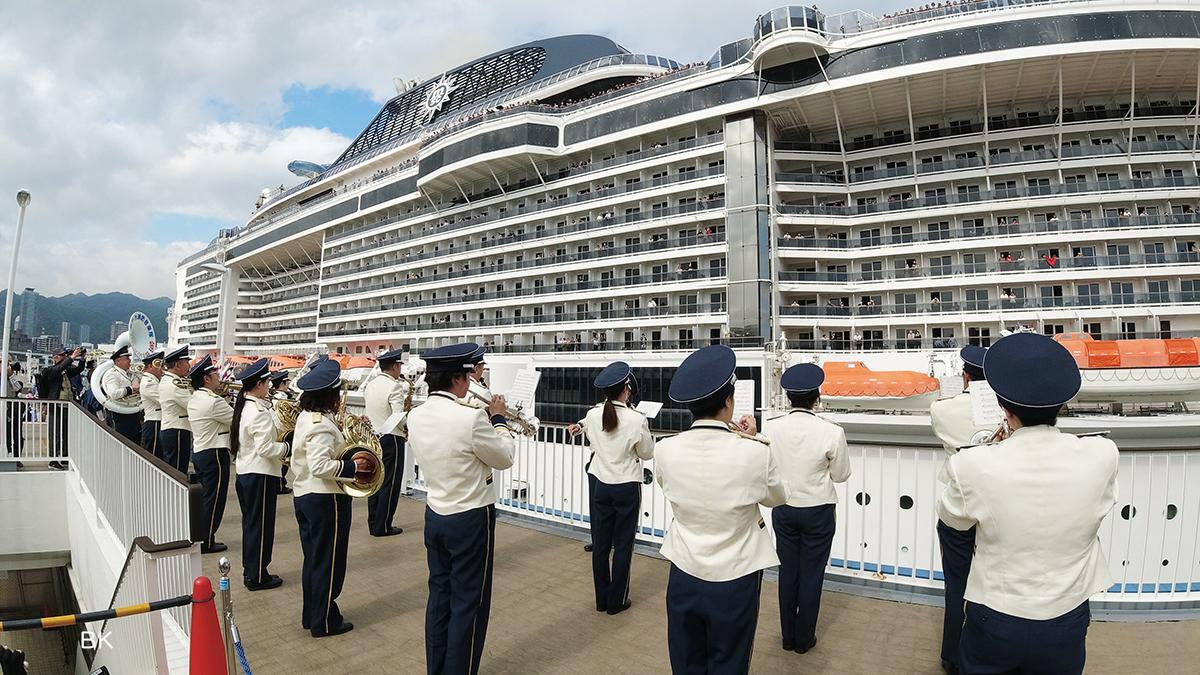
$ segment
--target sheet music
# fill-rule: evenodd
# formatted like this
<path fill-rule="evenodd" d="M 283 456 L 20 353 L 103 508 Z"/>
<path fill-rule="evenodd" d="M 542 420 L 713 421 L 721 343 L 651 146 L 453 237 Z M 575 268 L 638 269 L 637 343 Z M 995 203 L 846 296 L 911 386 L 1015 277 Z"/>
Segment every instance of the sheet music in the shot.
<path fill-rule="evenodd" d="M 664 404 L 660 402 L 643 400 L 638 405 L 634 407 L 635 410 L 643 414 L 649 419 L 655 419 Z"/>
<path fill-rule="evenodd" d="M 535 369 L 526 368 L 517 372 L 516 376 L 508 392 L 505 396 L 511 406 L 515 407 L 519 402 L 524 410 L 533 411 L 536 389 L 540 379 L 541 373 Z"/>
<path fill-rule="evenodd" d="M 1004 415 L 993 391 L 986 381 L 976 380 L 971 382 L 968 389 L 971 400 L 972 408 L 973 422 L 976 426 L 985 427 L 995 427 L 1004 421 Z"/>
<path fill-rule="evenodd" d="M 752 380 L 738 380 L 735 384 L 733 419 L 735 422 L 745 415 L 755 416 L 755 392 L 756 382 Z"/>

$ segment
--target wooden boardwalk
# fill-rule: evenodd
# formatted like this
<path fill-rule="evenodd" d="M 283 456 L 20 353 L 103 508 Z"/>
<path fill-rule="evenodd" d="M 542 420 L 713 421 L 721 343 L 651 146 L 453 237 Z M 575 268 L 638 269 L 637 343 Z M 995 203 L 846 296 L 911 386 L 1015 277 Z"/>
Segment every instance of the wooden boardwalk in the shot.
<path fill-rule="evenodd" d="M 366 534 L 366 500 L 355 500 L 346 585 L 339 604 L 356 630 L 337 638 L 313 639 L 300 626 L 300 549 L 290 496 L 280 497 L 274 571 L 286 580 L 280 589 L 249 594 L 240 581 L 240 512 L 231 485 L 230 500 L 218 539 L 227 543 L 236 576 L 232 584 L 237 622 L 254 673 L 421 673 L 425 671 L 423 632 L 427 574 L 422 534 L 424 503 L 402 498 L 395 523 L 406 531 L 393 538 L 375 539 Z M 663 560 L 635 554 L 631 589 L 632 609 L 614 617 L 594 612 L 589 556 L 578 541 L 503 522 L 497 525 L 493 606 L 481 673 L 530 675 L 537 673 L 669 673 L 664 600 L 668 566 Z M 780 647 L 775 583 L 766 582 L 763 589 L 753 669 L 757 673 L 937 673 L 941 612 L 938 608 L 871 599 L 842 593 L 825 592 L 816 646 L 807 656 L 782 651 Z M 1193 673 L 1200 660 L 1200 621 L 1164 623 L 1093 623 L 1088 635 L 1088 673 Z M 204 572 L 216 579 L 218 555 L 204 555 Z"/>

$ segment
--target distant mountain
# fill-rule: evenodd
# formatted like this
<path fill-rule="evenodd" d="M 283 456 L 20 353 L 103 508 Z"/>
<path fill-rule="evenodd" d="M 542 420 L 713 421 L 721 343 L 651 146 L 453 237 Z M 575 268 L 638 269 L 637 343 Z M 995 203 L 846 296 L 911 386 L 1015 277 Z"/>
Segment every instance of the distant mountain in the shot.
<path fill-rule="evenodd" d="M 170 298 L 143 299 L 130 294 L 113 292 L 91 295 L 76 293 L 58 297 L 39 296 L 36 311 L 36 330 L 31 330 L 22 323 L 22 332 L 31 337 L 43 334 L 60 336 L 61 322 L 66 321 L 71 323 L 70 343 L 80 343 L 80 326 L 87 325 L 91 328 L 88 342 L 99 344 L 109 342 L 111 325 L 115 321 L 127 322 L 133 312 L 142 311 L 150 318 L 154 326 L 158 342 L 164 345 L 167 341 L 166 310 L 175 302 Z M 23 293 L 14 293 L 13 319 L 20 315 L 23 305 Z M 3 306 L 4 291 L 0 291 L 0 307 Z"/>

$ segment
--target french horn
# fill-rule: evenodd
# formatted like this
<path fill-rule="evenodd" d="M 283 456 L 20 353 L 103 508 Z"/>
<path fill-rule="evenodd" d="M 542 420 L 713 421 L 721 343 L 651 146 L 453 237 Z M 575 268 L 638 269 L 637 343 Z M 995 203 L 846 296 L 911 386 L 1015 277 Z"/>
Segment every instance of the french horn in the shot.
<path fill-rule="evenodd" d="M 368 419 L 364 416 L 353 415 L 346 410 L 346 395 L 343 391 L 342 401 L 335 419 L 336 424 L 342 432 L 343 438 L 342 449 L 335 455 L 335 459 L 355 458 L 367 453 L 373 458 L 375 469 L 365 481 L 338 482 L 339 488 L 348 495 L 355 498 L 363 498 L 373 496 L 382 486 L 385 475 L 382 447 Z"/>

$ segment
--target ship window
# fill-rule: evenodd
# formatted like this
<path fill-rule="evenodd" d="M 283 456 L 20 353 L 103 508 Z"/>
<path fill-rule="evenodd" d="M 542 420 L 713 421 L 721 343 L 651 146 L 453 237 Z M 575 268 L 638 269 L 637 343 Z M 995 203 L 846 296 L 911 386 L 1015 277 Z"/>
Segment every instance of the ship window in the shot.
<path fill-rule="evenodd" d="M 968 343 L 975 346 L 990 347 L 991 343 L 990 328 L 982 327 L 968 327 Z"/>

